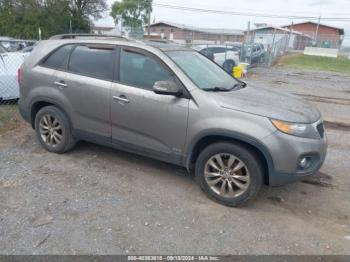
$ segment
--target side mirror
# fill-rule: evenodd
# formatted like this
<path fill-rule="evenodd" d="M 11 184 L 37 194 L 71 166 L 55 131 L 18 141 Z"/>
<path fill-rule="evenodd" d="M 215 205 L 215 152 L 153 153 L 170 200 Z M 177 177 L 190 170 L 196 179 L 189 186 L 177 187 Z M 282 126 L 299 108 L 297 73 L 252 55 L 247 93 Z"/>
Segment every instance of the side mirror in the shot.
<path fill-rule="evenodd" d="M 157 94 L 167 95 L 180 96 L 182 93 L 182 91 L 180 87 L 173 81 L 156 81 L 153 87 L 153 91 Z"/>

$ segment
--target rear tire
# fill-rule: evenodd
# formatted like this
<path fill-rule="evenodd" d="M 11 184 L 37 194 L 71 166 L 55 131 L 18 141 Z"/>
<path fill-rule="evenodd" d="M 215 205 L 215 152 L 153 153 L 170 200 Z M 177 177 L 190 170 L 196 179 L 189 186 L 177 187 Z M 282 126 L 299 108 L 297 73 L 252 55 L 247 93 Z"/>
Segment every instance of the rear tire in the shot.
<path fill-rule="evenodd" d="M 225 142 L 220 142 L 208 146 L 201 152 L 196 162 L 195 173 L 197 181 L 201 188 L 207 195 L 210 198 L 221 204 L 233 207 L 241 205 L 249 200 L 254 198 L 259 192 L 263 182 L 263 178 L 262 165 L 261 165 L 258 157 L 252 151 L 241 145 Z"/>
<path fill-rule="evenodd" d="M 72 130 L 70 122 L 67 116 L 58 108 L 54 106 L 48 106 L 39 110 L 35 118 L 35 128 L 38 140 L 47 151 L 60 154 L 64 153 L 70 150 L 75 146 L 76 142 L 72 135 Z"/>

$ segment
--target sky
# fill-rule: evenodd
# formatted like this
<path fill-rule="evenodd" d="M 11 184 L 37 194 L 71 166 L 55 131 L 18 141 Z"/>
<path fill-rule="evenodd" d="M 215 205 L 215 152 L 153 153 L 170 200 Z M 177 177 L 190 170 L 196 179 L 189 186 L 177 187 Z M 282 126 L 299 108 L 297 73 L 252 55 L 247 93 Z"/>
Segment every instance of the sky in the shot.
<path fill-rule="evenodd" d="M 239 1 L 235 0 L 154 0 L 154 4 L 163 4 L 174 5 L 198 8 L 250 13 L 262 13 L 284 15 L 307 16 L 312 16 L 316 17 L 321 16 L 321 23 L 323 23 L 339 27 L 344 28 L 346 36 L 344 44 L 350 46 L 350 22 L 336 21 L 322 21 L 322 17 L 346 17 L 350 19 L 350 0 L 284 0 L 243 0 Z M 256 17 L 199 13 L 189 11 L 177 10 L 154 6 L 151 21 L 166 21 L 198 27 L 214 28 L 237 29 L 247 30 L 248 21 L 251 21 L 252 27 L 257 23 L 265 23 L 277 25 L 284 25 L 292 23 L 291 19 L 262 18 Z M 113 20 L 109 15 L 108 11 L 105 17 L 95 22 L 96 25 L 105 26 L 114 26 Z M 116 0 L 107 0 L 110 6 Z M 304 21 L 299 19 L 293 19 L 294 23 Z"/>

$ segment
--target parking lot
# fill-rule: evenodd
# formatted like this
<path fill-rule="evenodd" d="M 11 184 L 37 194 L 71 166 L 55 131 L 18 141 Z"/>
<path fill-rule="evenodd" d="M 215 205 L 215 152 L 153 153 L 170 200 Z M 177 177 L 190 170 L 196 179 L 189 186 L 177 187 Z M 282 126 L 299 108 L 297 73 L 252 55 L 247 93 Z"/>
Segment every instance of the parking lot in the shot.
<path fill-rule="evenodd" d="M 349 178 L 350 148 L 350 76 L 338 74 L 275 68 L 258 68 L 253 70 L 248 79 L 249 83 L 292 92 L 315 104 L 321 110 L 326 124 L 329 141 L 328 155 L 325 163 L 317 176 L 298 183 L 276 188 L 264 187 L 256 200 L 241 208 L 227 208 L 208 199 L 184 169 L 142 157 L 83 142 L 72 151 L 63 155 L 56 155 L 46 152 L 37 142 L 34 132 L 29 125 L 21 122 L 17 124 L 15 129 L 0 134 L 0 254 L 219 254 L 350 254 L 350 182 Z"/>

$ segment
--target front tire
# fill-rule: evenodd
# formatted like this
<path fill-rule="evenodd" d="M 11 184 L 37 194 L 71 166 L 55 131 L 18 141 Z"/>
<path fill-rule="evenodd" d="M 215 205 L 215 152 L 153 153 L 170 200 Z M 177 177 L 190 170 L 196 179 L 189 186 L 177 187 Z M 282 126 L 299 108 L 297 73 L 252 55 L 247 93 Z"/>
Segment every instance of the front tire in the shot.
<path fill-rule="evenodd" d="M 220 142 L 208 146 L 201 152 L 197 160 L 195 170 L 196 179 L 203 191 L 212 199 L 222 204 L 233 207 L 241 205 L 257 195 L 263 183 L 263 174 L 261 165 L 259 159 L 252 151 L 241 145 L 224 142 Z"/>
<path fill-rule="evenodd" d="M 58 108 L 54 106 L 48 106 L 43 108 L 36 114 L 35 121 L 35 128 L 38 140 L 47 151 L 60 154 L 68 151 L 73 148 L 76 142 L 72 135 L 72 129 L 69 121 L 66 115 Z"/>

